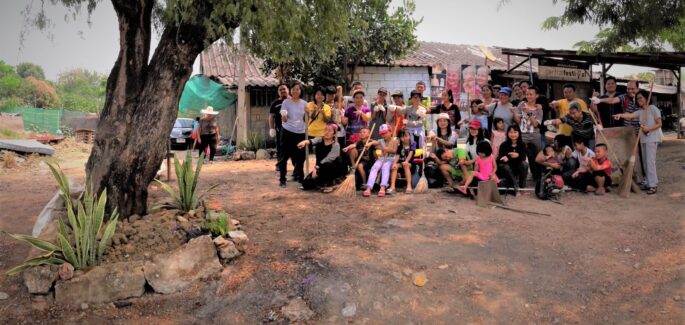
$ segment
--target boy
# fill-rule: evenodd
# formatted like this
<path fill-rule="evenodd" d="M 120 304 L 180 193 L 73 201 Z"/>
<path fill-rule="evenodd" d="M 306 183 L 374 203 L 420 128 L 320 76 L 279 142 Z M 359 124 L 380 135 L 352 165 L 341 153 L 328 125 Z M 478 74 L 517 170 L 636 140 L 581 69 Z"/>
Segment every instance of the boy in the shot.
<path fill-rule="evenodd" d="M 439 167 L 444 179 L 448 182 L 448 187 L 447 192 L 452 193 L 456 192 L 456 188 L 454 183 L 454 179 L 458 179 L 460 181 L 464 180 L 465 176 L 469 172 L 465 163 L 468 159 L 468 154 L 466 150 L 461 148 L 456 148 L 447 150 L 443 149 L 438 150 L 435 155 L 444 162 Z"/>
<path fill-rule="evenodd" d="M 350 152 L 350 153 L 354 152 L 354 155 L 350 154 L 351 164 L 354 165 L 359 154 L 360 154 L 364 151 L 355 172 L 359 176 L 356 183 L 358 188 L 364 184 L 366 184 L 367 176 L 368 172 L 375 161 L 374 153 L 376 148 L 372 146 L 363 151 L 363 149 L 367 140 L 370 136 L 370 132 L 368 128 L 365 127 L 360 130 L 359 139 L 356 143 L 351 144 L 341 150 L 346 153 Z"/>
<path fill-rule="evenodd" d="M 604 195 L 606 192 L 606 188 L 610 187 L 612 183 L 611 176 L 611 170 L 612 166 L 610 161 L 607 157 L 607 146 L 602 143 L 595 146 L 595 158 L 590 159 L 586 172 L 582 173 L 583 182 L 585 183 L 587 192 L 595 192 L 596 195 Z"/>
<path fill-rule="evenodd" d="M 571 156 L 576 162 L 576 167 L 575 171 L 571 171 L 567 172 L 564 176 L 564 180 L 567 184 L 571 184 L 572 187 L 582 190 L 585 190 L 585 187 L 581 177 L 579 177 L 581 173 L 586 172 L 589 166 L 589 162 L 595 157 L 595 153 L 587 147 L 583 139 L 581 138 L 573 138 L 574 146 L 575 150 L 572 152 Z"/>

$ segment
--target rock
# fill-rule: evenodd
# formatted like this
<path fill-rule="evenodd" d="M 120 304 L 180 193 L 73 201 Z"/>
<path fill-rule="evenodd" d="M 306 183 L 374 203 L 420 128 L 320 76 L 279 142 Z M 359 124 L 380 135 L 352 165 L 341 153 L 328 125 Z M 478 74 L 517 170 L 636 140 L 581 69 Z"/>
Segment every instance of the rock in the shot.
<path fill-rule="evenodd" d="M 136 214 L 130 215 L 128 219 L 130 223 L 132 223 L 136 221 L 141 219 L 141 216 Z"/>
<path fill-rule="evenodd" d="M 31 308 L 40 311 L 44 311 L 52 304 L 54 300 L 53 296 L 50 294 L 48 295 L 35 295 L 31 296 Z"/>
<path fill-rule="evenodd" d="M 411 276 L 413 272 L 411 269 L 407 268 L 403 269 L 402 273 L 406 276 Z"/>
<path fill-rule="evenodd" d="M 424 272 L 418 272 L 413 275 L 413 281 L 414 285 L 419 286 L 417 287 L 422 287 L 426 284 L 427 280 L 426 275 Z"/>
<path fill-rule="evenodd" d="M 356 315 L 356 304 L 352 303 L 346 303 L 344 308 L 342 310 L 342 315 L 345 317 L 352 317 Z"/>
<path fill-rule="evenodd" d="M 210 236 L 201 236 L 191 240 L 186 244 L 171 252 L 155 256 L 152 261 L 146 261 L 144 265 L 145 278 L 148 282 L 155 292 L 167 294 L 182 290 L 201 278 L 206 277 L 221 270 L 222 267 L 217 256 L 215 246 Z"/>
<path fill-rule="evenodd" d="M 213 243 L 214 243 L 216 247 L 220 247 L 224 246 L 228 244 L 229 240 L 228 240 L 221 236 L 217 236 L 219 237 L 214 238 Z"/>
<path fill-rule="evenodd" d="M 142 296 L 145 291 L 145 279 L 142 260 L 133 262 L 122 262 L 104 265 L 105 266 L 97 266 L 80 276 L 75 277 L 68 281 L 60 281 L 55 286 L 55 298 L 58 304 L 76 306 L 83 303 L 100 303 L 116 301 L 132 297 L 137 297 Z"/>
<path fill-rule="evenodd" d="M 250 151 L 246 151 L 241 153 L 240 158 L 242 160 L 255 160 L 256 156 L 255 152 Z"/>
<path fill-rule="evenodd" d="M 229 231 L 228 235 L 238 246 L 246 244 L 249 240 L 246 234 L 242 231 Z"/>
<path fill-rule="evenodd" d="M 286 317 L 292 322 L 301 321 L 305 321 L 311 318 L 315 314 L 307 305 L 301 297 L 296 297 L 298 298 L 291 299 L 287 305 L 282 307 L 281 310 L 282 314 Z"/>
<path fill-rule="evenodd" d="M 81 303 L 80 305 L 80 309 L 83 310 L 84 310 L 88 309 L 89 305 L 86 303 Z"/>
<path fill-rule="evenodd" d="M 24 283 L 30 294 L 46 294 L 49 292 L 57 278 L 57 270 L 58 266 L 54 265 L 39 265 L 26 269 L 23 273 L 23 277 Z"/>
<path fill-rule="evenodd" d="M 443 270 L 448 268 L 450 266 L 447 264 L 443 264 L 439 266 L 438 265 L 438 269 Z"/>
<path fill-rule="evenodd" d="M 232 160 L 237 161 L 241 160 L 241 156 L 242 152 L 240 151 L 236 151 L 232 156 Z"/>
<path fill-rule="evenodd" d="M 216 249 L 218 250 L 219 256 L 222 260 L 229 260 L 239 256 L 241 253 L 236 246 L 232 241 L 226 241 L 226 243 Z"/>
<path fill-rule="evenodd" d="M 61 265 L 60 266 L 58 272 L 59 278 L 62 280 L 68 280 L 72 278 L 74 274 L 74 267 L 69 263 L 65 263 Z"/>
<path fill-rule="evenodd" d="M 190 218 L 194 218 L 196 214 L 195 210 L 190 210 L 188 211 L 188 215 Z"/>
<path fill-rule="evenodd" d="M 267 160 L 271 158 L 270 154 L 264 149 L 258 149 L 255 155 L 257 160 Z"/>
<path fill-rule="evenodd" d="M 679 301 L 682 300 L 682 297 L 677 295 L 673 297 L 674 302 L 675 301 Z"/>
<path fill-rule="evenodd" d="M 9 298 L 9 295 L 8 294 L 4 292 L 0 292 L 0 300 L 5 300 Z"/>
<path fill-rule="evenodd" d="M 184 231 L 187 233 L 191 233 L 192 232 L 194 228 L 192 224 L 191 223 L 186 221 L 187 222 L 183 222 L 179 223 L 179 227 Z"/>
<path fill-rule="evenodd" d="M 188 219 L 185 218 L 181 216 L 177 216 L 176 219 L 179 223 L 185 223 L 189 222 Z"/>
<path fill-rule="evenodd" d="M 633 266 L 634 269 L 637 270 L 641 267 L 641 263 L 637 262 L 639 263 L 635 263 Z"/>

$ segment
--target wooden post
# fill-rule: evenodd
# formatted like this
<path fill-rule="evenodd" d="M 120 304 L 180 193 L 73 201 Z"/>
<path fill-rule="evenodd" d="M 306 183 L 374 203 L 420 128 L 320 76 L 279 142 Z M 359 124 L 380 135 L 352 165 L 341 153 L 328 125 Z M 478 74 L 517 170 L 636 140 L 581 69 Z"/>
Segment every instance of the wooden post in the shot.
<path fill-rule="evenodd" d="M 605 63 L 602 63 L 601 66 L 602 72 L 600 76 L 600 95 L 604 94 L 605 92 L 605 87 L 606 73 L 607 71 Z"/>
<path fill-rule="evenodd" d="M 236 119 L 237 123 L 240 123 L 237 128 L 237 134 L 236 145 L 248 139 L 248 122 L 249 120 L 247 110 L 246 82 L 245 78 L 246 60 L 246 55 L 242 44 L 243 40 L 241 36 L 239 48 L 239 63 L 238 67 L 239 71 L 238 84 L 238 91 Z"/>

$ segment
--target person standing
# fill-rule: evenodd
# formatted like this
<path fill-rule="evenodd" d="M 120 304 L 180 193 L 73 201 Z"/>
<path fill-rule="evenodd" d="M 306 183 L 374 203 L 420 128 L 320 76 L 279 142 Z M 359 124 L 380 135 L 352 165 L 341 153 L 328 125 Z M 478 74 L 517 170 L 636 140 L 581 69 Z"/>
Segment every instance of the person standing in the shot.
<path fill-rule="evenodd" d="M 411 106 L 406 107 L 404 112 L 405 116 L 403 123 L 414 138 L 414 142 L 418 143 L 419 148 L 424 148 L 425 142 L 425 135 L 424 122 L 427 109 L 421 105 L 422 97 L 421 93 L 417 90 L 411 91 L 410 98 Z"/>
<path fill-rule="evenodd" d="M 281 143 L 282 122 L 280 112 L 283 101 L 289 97 L 288 86 L 283 84 L 278 87 L 278 98 L 272 102 L 270 107 L 269 114 L 269 136 L 275 139 L 276 143 L 277 157 L 276 167 L 276 171 L 278 171 L 278 162 L 282 154 Z"/>
<path fill-rule="evenodd" d="M 209 163 L 213 162 L 216 150 L 217 143 L 219 143 L 219 128 L 215 116 L 219 113 L 214 110 L 212 106 L 207 106 L 206 110 L 201 110 L 201 113 L 204 114 L 204 118 L 200 120 L 197 133 L 199 134 L 198 143 L 199 144 L 198 151 L 199 149 L 198 156 L 205 152 L 206 148 L 209 147 Z"/>
<path fill-rule="evenodd" d="M 377 96 L 375 101 L 371 107 L 371 119 L 369 125 L 369 127 L 373 129 L 372 138 L 374 139 L 378 139 L 380 126 L 387 123 L 392 123 L 390 122 L 386 122 L 387 118 L 386 114 L 389 113 L 387 109 L 388 105 L 386 98 L 387 98 L 387 89 L 382 87 L 378 89 Z"/>
<path fill-rule="evenodd" d="M 306 130 L 309 137 L 323 137 L 325 127 L 332 117 L 331 107 L 325 103 L 325 91 L 322 87 L 315 90 L 314 101 L 307 104 L 308 124 Z"/>
<path fill-rule="evenodd" d="M 501 118 L 504 122 L 506 130 L 514 123 L 515 107 L 510 101 L 510 97 L 513 91 L 508 87 L 502 87 L 499 92 L 499 100 L 496 102 L 485 107 L 488 112 L 490 122 L 493 118 Z M 488 129 L 492 129 L 490 126 Z"/>
<path fill-rule="evenodd" d="M 656 106 L 650 105 L 647 98 L 644 93 L 638 91 L 636 98 L 639 110 L 633 113 L 625 113 L 613 115 L 616 120 L 622 119 L 636 119 L 641 122 L 640 134 L 641 157 L 645 168 L 646 180 L 646 185 L 643 189 L 647 190 L 647 194 L 656 194 L 658 182 L 657 174 L 656 157 L 658 144 L 662 142 L 663 134 L 661 129 L 662 125 L 661 112 Z"/>
<path fill-rule="evenodd" d="M 336 136 L 341 148 L 345 146 L 345 130 L 342 124 L 342 118 L 344 114 L 345 109 L 343 103 L 342 86 L 333 87 L 335 86 L 327 86 L 326 89 L 326 103 L 331 107 L 332 113 L 332 122 L 338 126 L 338 130 Z"/>
<path fill-rule="evenodd" d="M 283 152 L 279 160 L 279 185 L 282 189 L 286 187 L 287 162 L 290 158 L 294 165 L 293 178 L 297 181 L 302 181 L 304 177 L 304 166 L 305 153 L 303 149 L 297 147 L 298 144 L 305 139 L 305 111 L 307 105 L 305 101 L 301 99 L 302 89 L 302 85 L 296 82 L 291 88 L 291 98 L 284 100 L 282 104 L 280 113 L 282 120 L 281 148 Z"/>
<path fill-rule="evenodd" d="M 517 108 L 517 114 L 514 115 L 514 119 L 519 126 L 521 131 L 521 137 L 525 147 L 526 155 L 528 160 L 531 173 L 535 181 L 539 180 L 540 176 L 540 170 L 535 162 L 535 158 L 541 147 L 541 139 L 539 129 L 543 115 L 542 107 L 538 104 L 536 104 L 538 95 L 538 88 L 534 87 L 527 87 L 526 99 L 521 101 Z"/>
<path fill-rule="evenodd" d="M 612 116 L 624 112 L 622 108 L 620 99 L 617 101 L 611 100 L 610 104 L 608 100 L 604 102 L 600 101 L 603 99 L 609 99 L 618 98 L 620 94 L 617 91 L 616 77 L 607 77 L 605 81 L 605 93 L 596 100 L 594 96 L 591 100 L 591 104 L 592 110 L 598 112 L 598 123 L 605 127 L 612 127 L 623 126 L 622 121 L 615 121 Z"/>
<path fill-rule="evenodd" d="M 605 123 L 605 117 L 606 111 L 603 111 L 602 105 L 609 105 L 615 109 L 614 114 L 608 117 L 610 119 L 613 126 L 632 126 L 635 130 L 635 135 L 639 131 L 640 125 L 638 120 L 634 119 L 621 119 L 617 121 L 613 119 L 613 116 L 619 114 L 626 113 L 630 114 L 635 112 L 638 108 L 635 98 L 635 96 L 639 90 L 639 82 L 635 80 L 632 80 L 627 82 L 626 94 L 596 98 L 595 96 L 591 99 L 593 104 L 599 106 L 602 122 Z M 609 87 L 610 81 L 608 78 L 607 84 Z M 615 85 L 615 78 L 613 82 Z"/>
<path fill-rule="evenodd" d="M 547 141 L 546 140 L 545 133 L 548 131 L 546 125 L 543 123 L 551 118 L 550 113 L 549 101 L 546 96 L 541 93 L 539 88 L 536 88 L 537 97 L 535 105 L 536 104 L 540 105 L 543 113 L 542 118 L 538 121 L 540 125 L 539 126 L 541 142 L 541 146 L 545 145 Z M 519 83 L 522 92 L 526 97 L 528 89 L 532 87 L 531 83 L 527 80 L 524 80 Z M 523 98 L 523 102 L 527 100 L 526 98 Z"/>

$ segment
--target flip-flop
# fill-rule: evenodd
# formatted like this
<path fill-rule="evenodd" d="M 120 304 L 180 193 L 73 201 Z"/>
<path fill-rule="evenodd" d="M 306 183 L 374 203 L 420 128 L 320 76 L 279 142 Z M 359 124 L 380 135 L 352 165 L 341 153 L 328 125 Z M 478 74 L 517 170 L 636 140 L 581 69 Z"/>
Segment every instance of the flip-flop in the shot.
<path fill-rule="evenodd" d="M 380 190 L 377 195 L 379 196 L 377 197 L 384 197 L 386 194 L 384 190 Z"/>
<path fill-rule="evenodd" d="M 467 192 L 465 188 L 463 189 L 462 189 L 461 185 L 459 188 L 457 188 L 458 191 L 465 195 L 467 194 Z"/>
<path fill-rule="evenodd" d="M 365 197 L 370 197 L 371 193 L 370 189 L 365 190 L 362 194 Z"/>
<path fill-rule="evenodd" d="M 333 190 L 333 188 L 331 187 L 326 187 L 321 191 L 324 193 L 331 193 Z"/>
<path fill-rule="evenodd" d="M 413 192 L 413 189 L 407 189 L 405 192 L 405 194 L 413 194 L 414 190 Z"/>

